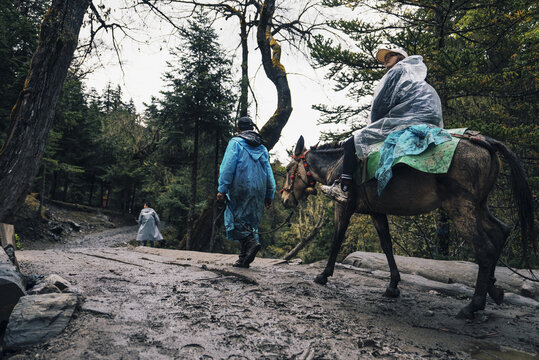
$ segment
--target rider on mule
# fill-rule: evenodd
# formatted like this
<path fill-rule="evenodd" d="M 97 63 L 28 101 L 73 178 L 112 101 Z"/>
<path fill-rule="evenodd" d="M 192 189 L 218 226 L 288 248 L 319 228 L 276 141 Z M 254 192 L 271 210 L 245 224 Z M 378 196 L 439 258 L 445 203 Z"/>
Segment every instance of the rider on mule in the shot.
<path fill-rule="evenodd" d="M 332 186 L 322 185 L 321 189 L 325 194 L 337 201 L 344 202 L 348 201 L 348 192 L 352 185 L 352 180 L 357 164 L 356 154 L 364 162 L 370 153 L 371 146 L 384 140 L 392 132 L 402 130 L 413 125 L 425 124 L 434 128 L 443 128 L 441 101 L 434 88 L 425 81 L 427 69 L 420 55 L 409 56 L 403 49 L 382 49 L 377 52 L 376 58 L 379 62 L 384 63 L 388 71 L 383 77 L 375 89 L 369 125 L 357 131 L 343 143 L 344 155 L 341 177 Z"/>

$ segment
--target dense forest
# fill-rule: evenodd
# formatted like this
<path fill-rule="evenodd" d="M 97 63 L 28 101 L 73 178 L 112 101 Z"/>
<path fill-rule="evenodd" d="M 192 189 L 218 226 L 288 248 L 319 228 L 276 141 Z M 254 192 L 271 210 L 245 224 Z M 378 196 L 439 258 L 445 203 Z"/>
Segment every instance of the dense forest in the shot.
<path fill-rule="evenodd" d="M 219 162 L 229 139 L 234 133 L 234 120 L 248 111 L 245 78 L 237 76 L 243 69 L 235 69 L 219 41 L 219 31 L 213 27 L 211 9 L 199 10 L 177 32 L 182 44 L 171 51 L 173 58 L 163 76 L 165 87 L 138 113 L 132 101 L 123 97 L 121 85 L 111 83 L 100 93 L 83 85 L 89 71 L 73 62 L 60 94 L 41 167 L 30 190 L 45 201 L 56 200 L 112 209 L 136 216 L 145 201 L 150 201 L 162 218 L 172 225 L 166 233 L 164 246 L 186 248 L 185 237 L 216 193 Z M 375 61 L 374 54 L 381 45 L 394 44 L 413 54 L 423 55 L 429 71 L 427 80 L 442 98 L 445 128 L 469 127 L 507 143 L 523 162 L 534 195 L 539 187 L 539 128 L 537 124 L 538 34 L 538 7 L 536 1 L 467 1 L 463 0 L 373 1 L 317 1 L 320 11 L 358 15 L 324 22 L 304 37 L 307 52 L 313 66 L 325 70 L 327 81 L 332 83 L 336 91 L 344 91 L 356 105 L 313 104 L 321 113 L 320 124 L 338 124 L 349 131 L 323 133 L 322 141 L 337 141 L 366 125 L 374 85 L 383 76 L 384 68 Z M 38 39 L 39 28 L 49 2 L 41 0 L 20 0 L 0 2 L 0 147 L 6 142 L 12 109 L 23 86 Z M 300 242 L 304 246 L 297 255 L 307 262 L 319 260 L 327 255 L 333 226 L 332 203 L 319 195 L 303 202 L 289 225 L 272 232 L 290 215 L 277 201 L 265 212 L 261 225 L 263 255 L 284 257 Z M 471 249 L 459 237 L 443 212 L 410 218 L 389 217 L 397 254 L 443 259 L 472 259 Z M 518 264 L 521 252 L 516 212 L 508 184 L 508 169 L 504 168 L 490 202 L 493 213 L 514 228 L 502 258 L 512 264 Z M 358 215 L 351 223 L 342 251 L 343 256 L 355 250 L 381 252 L 377 234 L 368 217 Z M 223 229 L 218 229 L 213 251 L 237 252 L 237 245 L 225 241 Z M 273 162 L 278 189 L 282 184 L 285 164 Z M 304 49 L 290 41 L 290 51 Z"/>

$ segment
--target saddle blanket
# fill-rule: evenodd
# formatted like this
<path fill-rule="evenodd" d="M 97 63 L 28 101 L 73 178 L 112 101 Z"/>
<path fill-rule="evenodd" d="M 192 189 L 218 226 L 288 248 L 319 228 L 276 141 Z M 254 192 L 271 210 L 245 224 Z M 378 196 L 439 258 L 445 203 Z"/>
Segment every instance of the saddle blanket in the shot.
<path fill-rule="evenodd" d="M 398 164 L 405 164 L 420 171 L 428 173 L 447 173 L 460 138 L 452 136 L 451 140 L 444 142 L 439 145 L 431 145 L 422 153 L 415 155 L 407 155 L 395 158 L 392 163 L 392 167 Z M 373 151 L 368 157 L 366 182 L 374 178 L 377 171 L 381 165 L 380 160 L 381 156 L 380 151 L 385 142 L 381 142 L 373 146 Z M 463 135 L 468 128 L 460 128 L 456 129 L 444 129 L 451 134 Z M 361 183 L 362 175 L 362 166 L 358 166 L 354 177 L 357 183 Z"/>

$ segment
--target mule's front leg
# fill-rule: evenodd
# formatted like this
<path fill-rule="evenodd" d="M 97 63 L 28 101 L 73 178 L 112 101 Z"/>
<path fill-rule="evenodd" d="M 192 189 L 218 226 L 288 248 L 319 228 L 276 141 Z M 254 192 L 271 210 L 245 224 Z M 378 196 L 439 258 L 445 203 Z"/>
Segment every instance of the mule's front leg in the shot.
<path fill-rule="evenodd" d="M 332 242 L 330 253 L 326 267 L 322 273 L 317 276 L 314 281 L 319 284 L 326 285 L 328 277 L 333 275 L 336 259 L 343 241 L 346 230 L 349 224 L 350 219 L 354 211 L 354 205 L 350 201 L 346 204 L 342 204 L 335 202 L 335 230 Z"/>
<path fill-rule="evenodd" d="M 392 246 L 387 217 L 385 214 L 371 214 L 371 217 L 380 239 L 381 246 L 386 256 L 390 270 L 390 283 L 385 292 L 383 296 L 390 297 L 397 297 L 400 295 L 400 291 L 398 288 L 398 284 L 400 280 L 400 275 L 393 255 Z"/>

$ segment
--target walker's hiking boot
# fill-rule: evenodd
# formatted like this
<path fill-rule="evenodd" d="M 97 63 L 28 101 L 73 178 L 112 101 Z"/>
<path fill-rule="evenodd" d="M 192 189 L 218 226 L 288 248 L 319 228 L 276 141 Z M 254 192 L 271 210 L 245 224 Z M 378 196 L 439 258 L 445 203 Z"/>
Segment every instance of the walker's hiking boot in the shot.
<path fill-rule="evenodd" d="M 331 186 L 325 185 L 321 185 L 320 189 L 324 194 L 332 199 L 345 204 L 348 200 L 348 191 L 352 185 L 352 181 L 347 179 L 343 179 L 341 180 L 336 180 Z"/>
<path fill-rule="evenodd" d="M 245 267 L 249 267 L 249 264 L 253 262 L 261 246 L 255 239 L 252 235 L 245 239 L 246 247 L 246 256 L 244 262 Z"/>
<path fill-rule="evenodd" d="M 239 257 L 237 261 L 231 266 L 236 267 L 244 267 L 248 268 L 249 266 L 250 265 L 245 266 L 246 248 L 246 239 L 243 239 L 239 241 L 241 245 Z"/>
<path fill-rule="evenodd" d="M 244 259 L 240 258 L 231 266 L 236 267 L 245 268 L 249 268 L 249 265 L 247 265 L 244 263 Z"/>

